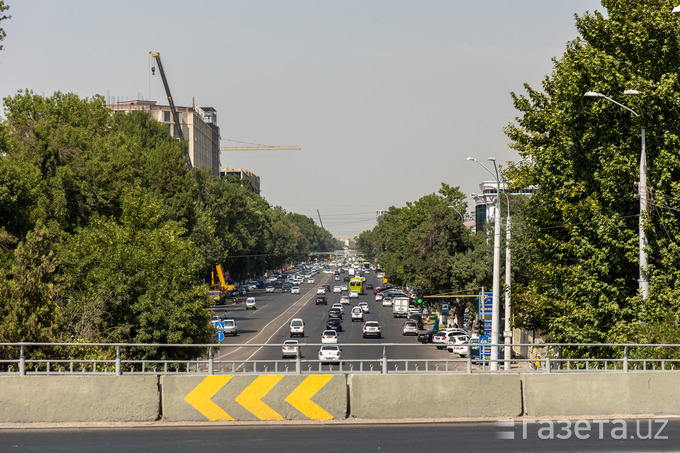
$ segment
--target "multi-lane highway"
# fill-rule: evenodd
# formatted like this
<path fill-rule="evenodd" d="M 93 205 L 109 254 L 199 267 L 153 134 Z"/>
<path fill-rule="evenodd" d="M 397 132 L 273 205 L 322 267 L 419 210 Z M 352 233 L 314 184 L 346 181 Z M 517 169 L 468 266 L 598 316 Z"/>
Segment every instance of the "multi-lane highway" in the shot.
<path fill-rule="evenodd" d="M 315 305 L 317 287 L 327 284 L 332 288 L 345 282 L 335 280 L 332 274 L 318 273 L 313 283 L 303 283 L 300 294 L 282 293 L 280 287 L 273 293 L 266 293 L 263 288 L 252 291 L 249 295 L 256 298 L 258 310 L 248 310 L 241 304 L 214 307 L 213 311 L 221 317 L 226 307 L 228 317 L 236 320 L 239 336 L 228 336 L 220 343 L 224 346 L 215 354 L 216 361 L 261 360 L 281 360 L 281 346 L 286 339 L 290 339 L 289 324 L 292 318 L 302 318 L 305 323 L 305 334 L 302 338 L 294 337 L 300 341 L 302 360 L 316 360 L 329 309 L 335 303 L 339 303 L 341 295 L 348 295 L 346 291 L 341 293 L 327 292 L 328 305 Z M 342 350 L 343 367 L 353 366 L 357 370 L 361 364 L 351 362 L 360 359 L 368 360 L 362 365 L 369 368 L 372 362 L 377 370 L 381 366 L 377 363 L 383 356 L 383 344 L 399 343 L 404 345 L 387 347 L 385 352 L 390 359 L 423 359 L 438 360 L 458 358 L 444 350 L 439 350 L 432 345 L 420 345 L 415 336 L 404 336 L 401 329 L 406 318 L 393 318 L 391 307 L 383 307 L 381 302 L 376 302 L 371 289 L 357 299 L 350 299 L 350 305 L 344 305 L 343 329 L 338 334 L 338 343 Z M 382 338 L 363 338 L 363 322 L 351 322 L 350 309 L 360 302 L 368 302 L 370 312 L 364 315 L 365 320 L 378 321 L 382 328 Z M 379 284 L 374 272 L 366 275 L 367 283 Z M 267 344 L 273 347 L 239 347 L 235 345 L 253 345 Z M 372 347 L 344 346 L 349 344 L 373 345 Z M 288 359 L 293 367 L 295 359 Z M 318 368 L 318 364 L 314 364 L 314 369 Z"/>

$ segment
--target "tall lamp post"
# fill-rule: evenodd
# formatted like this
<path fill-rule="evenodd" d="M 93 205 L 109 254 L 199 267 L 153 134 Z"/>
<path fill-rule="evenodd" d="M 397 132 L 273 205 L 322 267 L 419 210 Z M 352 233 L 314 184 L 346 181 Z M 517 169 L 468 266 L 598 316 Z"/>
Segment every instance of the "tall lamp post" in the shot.
<path fill-rule="evenodd" d="M 492 319 L 491 336 L 491 351 L 490 371 L 498 371 L 498 346 L 500 321 L 499 317 L 500 313 L 500 300 L 499 296 L 500 290 L 500 245 L 501 233 L 500 192 L 500 179 L 495 162 L 495 158 L 491 157 L 487 159 L 494 162 L 495 174 L 488 168 L 478 160 L 472 157 L 467 157 L 468 160 L 475 162 L 481 166 L 495 177 L 497 185 L 496 207 L 494 213 L 494 250 L 493 273 Z"/>
<path fill-rule="evenodd" d="M 647 164 L 645 144 L 645 127 L 643 122 L 641 129 L 641 149 L 639 169 L 638 196 L 639 194 L 639 293 L 643 301 L 649 297 L 649 281 L 647 273 L 648 264 L 647 239 L 644 229 L 644 222 L 647 210 Z M 636 117 L 640 117 L 634 110 L 598 92 L 588 91 L 583 96 L 600 98 L 604 99 L 632 113 Z M 627 90 L 622 94 L 627 95 L 639 95 L 638 90 Z"/>
<path fill-rule="evenodd" d="M 511 316 L 512 311 L 511 306 L 511 226 L 511 216 L 509 198 L 505 190 L 502 192 L 505 196 L 507 205 L 506 226 L 506 252 L 505 275 L 505 301 L 504 334 L 503 332 L 505 346 L 504 351 L 504 368 L 507 372 L 511 367 L 511 340 L 512 336 L 511 325 Z M 479 196 L 474 193 L 470 194 L 475 198 Z"/>

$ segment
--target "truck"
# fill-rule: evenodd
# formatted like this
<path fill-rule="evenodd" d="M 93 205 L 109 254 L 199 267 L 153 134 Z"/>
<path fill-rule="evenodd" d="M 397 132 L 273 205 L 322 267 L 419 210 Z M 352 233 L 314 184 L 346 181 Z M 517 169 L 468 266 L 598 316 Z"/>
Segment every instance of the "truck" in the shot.
<path fill-rule="evenodd" d="M 215 266 L 216 271 L 212 273 L 212 282 L 208 293 L 215 302 L 215 304 L 225 304 L 228 300 L 236 298 L 236 291 L 235 282 L 231 280 L 225 280 L 220 263 L 216 263 Z M 217 281 L 216 278 L 216 273 L 217 275 Z"/>
<path fill-rule="evenodd" d="M 409 312 L 410 298 L 401 296 L 393 297 L 393 317 L 407 317 Z"/>

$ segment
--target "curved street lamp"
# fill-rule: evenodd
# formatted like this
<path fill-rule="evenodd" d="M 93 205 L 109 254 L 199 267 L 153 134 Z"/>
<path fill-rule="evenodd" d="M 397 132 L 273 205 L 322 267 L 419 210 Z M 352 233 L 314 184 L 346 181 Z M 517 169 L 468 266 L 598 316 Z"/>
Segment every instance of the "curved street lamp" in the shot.
<path fill-rule="evenodd" d="M 649 279 L 647 273 L 648 264 L 647 239 L 644 229 L 644 225 L 647 208 L 647 162 L 645 144 L 645 127 L 643 122 L 641 129 L 641 149 L 639 169 L 638 194 L 639 196 L 639 292 L 642 300 L 646 300 L 649 295 Z M 638 113 L 626 106 L 598 92 L 588 91 L 583 96 L 602 98 L 632 113 L 635 117 L 639 117 Z M 638 90 L 627 90 L 622 94 L 627 95 L 639 95 Z M 675 14 L 680 14 L 680 7 L 676 7 L 672 12 Z M 678 8 L 678 13 L 674 11 Z"/>
<path fill-rule="evenodd" d="M 491 352 L 490 371 L 498 371 L 498 347 L 500 320 L 500 300 L 499 296 L 500 290 L 500 240 L 501 236 L 500 197 L 500 180 L 494 156 L 487 159 L 494 162 L 495 174 L 488 168 L 478 160 L 472 157 L 466 159 L 475 162 L 481 166 L 495 177 L 497 184 L 496 208 L 494 214 L 494 250 L 493 273 L 492 319 L 491 336 Z"/>

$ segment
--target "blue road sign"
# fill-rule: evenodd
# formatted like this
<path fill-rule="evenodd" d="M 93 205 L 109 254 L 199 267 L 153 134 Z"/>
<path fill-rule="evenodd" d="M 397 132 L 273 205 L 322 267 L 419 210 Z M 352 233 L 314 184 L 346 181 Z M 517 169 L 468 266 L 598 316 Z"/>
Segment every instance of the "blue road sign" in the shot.
<path fill-rule="evenodd" d="M 221 331 L 223 331 L 225 327 L 224 324 L 224 322 L 220 321 L 219 322 L 215 322 L 215 326 L 216 330 Z"/>
<path fill-rule="evenodd" d="M 224 339 L 224 332 L 220 330 L 216 332 L 216 341 L 219 342 L 223 341 Z"/>
<path fill-rule="evenodd" d="M 449 303 L 442 303 L 442 314 L 447 315 L 448 315 L 449 311 Z"/>
<path fill-rule="evenodd" d="M 484 361 L 488 361 L 490 358 L 490 352 L 491 348 L 487 346 L 480 346 L 483 345 L 488 345 L 489 343 L 489 336 L 487 335 L 483 335 L 479 337 L 480 351 L 480 359 Z"/>

